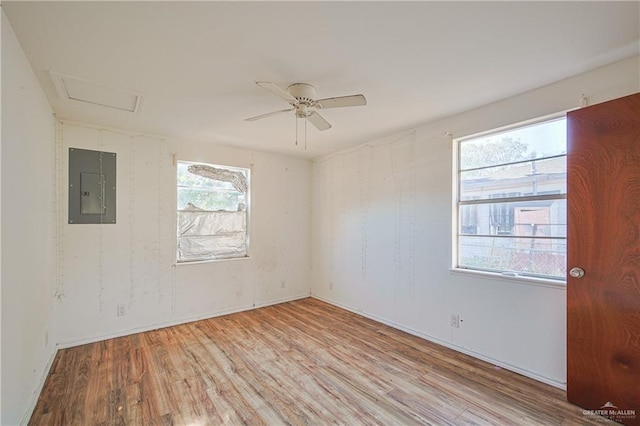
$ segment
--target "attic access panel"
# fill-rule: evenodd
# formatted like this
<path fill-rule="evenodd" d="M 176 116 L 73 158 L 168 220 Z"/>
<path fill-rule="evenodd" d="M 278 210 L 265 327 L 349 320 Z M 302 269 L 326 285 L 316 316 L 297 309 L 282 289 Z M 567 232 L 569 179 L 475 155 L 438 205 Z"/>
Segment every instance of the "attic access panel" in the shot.
<path fill-rule="evenodd" d="M 116 223 L 116 153 L 96 151 L 73 148 L 69 148 L 69 187 L 68 224 L 111 224 Z"/>

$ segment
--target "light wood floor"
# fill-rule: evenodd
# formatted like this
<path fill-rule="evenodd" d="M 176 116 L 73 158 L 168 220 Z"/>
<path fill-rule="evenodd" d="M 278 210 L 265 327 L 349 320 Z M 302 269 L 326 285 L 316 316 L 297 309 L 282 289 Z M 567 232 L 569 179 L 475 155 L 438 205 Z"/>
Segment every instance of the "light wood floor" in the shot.
<path fill-rule="evenodd" d="M 531 425 L 587 424 L 581 409 L 566 402 L 563 391 L 431 343 L 314 299 L 303 300 L 76 347 L 59 351 L 29 424 L 58 425 L 149 425 L 158 424 L 195 425 L 364 424 L 409 425 L 413 424 L 460 425 L 465 424 Z"/>

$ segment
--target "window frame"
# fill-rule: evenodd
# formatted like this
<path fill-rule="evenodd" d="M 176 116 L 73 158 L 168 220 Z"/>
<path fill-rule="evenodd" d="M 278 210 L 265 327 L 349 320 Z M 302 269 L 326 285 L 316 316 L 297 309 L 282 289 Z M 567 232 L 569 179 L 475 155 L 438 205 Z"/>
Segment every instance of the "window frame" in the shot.
<path fill-rule="evenodd" d="M 522 273 L 507 270 L 501 271 L 461 266 L 459 260 L 459 242 L 461 235 L 460 230 L 461 222 L 460 205 L 491 205 L 495 203 L 470 200 L 461 203 L 460 197 L 461 193 L 461 169 L 460 146 L 462 142 L 486 136 L 509 132 L 509 131 L 563 119 L 565 120 L 568 110 L 528 120 L 452 139 L 452 187 L 451 262 L 449 270 L 453 275 L 470 276 L 486 279 L 494 279 L 515 281 L 544 286 L 566 288 L 566 277 L 554 277 L 549 275 Z M 568 187 L 563 194 L 547 194 L 535 196 L 526 195 L 517 197 L 497 198 L 500 203 L 550 200 L 567 199 Z M 565 153 L 541 158 L 538 160 L 568 156 L 565 148 Z M 528 162 L 532 160 L 524 160 L 521 162 Z M 565 242 L 568 236 L 564 236 Z M 509 238 L 519 238 L 515 236 Z"/>
<path fill-rule="evenodd" d="M 251 175 L 252 169 L 249 167 L 243 167 L 212 163 L 200 161 L 183 160 L 175 159 L 175 169 L 174 177 L 176 179 L 174 183 L 175 197 L 174 208 L 175 206 L 175 219 L 174 223 L 176 234 L 176 238 L 174 246 L 175 252 L 174 265 L 178 266 L 193 265 L 215 262 L 237 261 L 251 258 L 250 257 L 251 206 Z M 178 258 L 178 242 L 179 210 L 177 206 L 178 195 L 178 191 L 180 187 L 178 181 L 178 164 L 197 165 L 201 165 L 234 171 L 241 171 L 246 172 L 247 187 L 245 211 L 246 215 L 245 230 L 245 246 L 246 248 L 244 256 L 237 256 L 220 258 L 180 261 Z M 192 188 L 200 189 L 197 186 Z"/>

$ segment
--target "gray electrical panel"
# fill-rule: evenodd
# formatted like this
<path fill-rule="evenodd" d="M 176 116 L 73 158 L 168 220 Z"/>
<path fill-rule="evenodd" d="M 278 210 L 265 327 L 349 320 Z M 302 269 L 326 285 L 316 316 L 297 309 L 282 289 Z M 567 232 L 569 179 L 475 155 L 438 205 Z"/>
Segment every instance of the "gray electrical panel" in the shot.
<path fill-rule="evenodd" d="M 109 224 L 116 223 L 116 153 L 96 151 L 73 148 L 69 148 L 69 211 L 68 220 L 69 224 Z"/>

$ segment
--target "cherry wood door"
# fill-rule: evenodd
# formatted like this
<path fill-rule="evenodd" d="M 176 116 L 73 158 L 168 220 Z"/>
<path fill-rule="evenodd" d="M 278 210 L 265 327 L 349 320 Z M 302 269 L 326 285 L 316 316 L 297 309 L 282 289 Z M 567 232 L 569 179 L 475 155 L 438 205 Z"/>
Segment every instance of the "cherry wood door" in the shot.
<path fill-rule="evenodd" d="M 568 269 L 583 268 L 584 276 L 578 278 L 568 275 L 567 280 L 567 396 L 569 401 L 588 410 L 597 410 L 615 420 L 628 425 L 640 425 L 640 93 L 571 112 L 567 115 L 568 143 L 567 169 L 568 201 Z"/>

